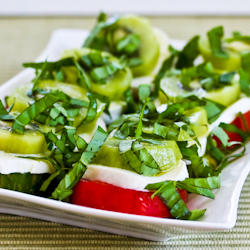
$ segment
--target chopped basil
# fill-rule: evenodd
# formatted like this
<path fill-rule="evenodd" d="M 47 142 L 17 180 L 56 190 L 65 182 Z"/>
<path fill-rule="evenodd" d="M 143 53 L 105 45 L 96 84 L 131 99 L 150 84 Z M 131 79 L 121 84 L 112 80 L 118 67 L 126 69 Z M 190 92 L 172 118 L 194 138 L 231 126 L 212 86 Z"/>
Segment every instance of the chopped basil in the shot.
<path fill-rule="evenodd" d="M 161 170 L 154 158 L 151 155 L 143 145 L 137 141 L 133 140 L 122 140 L 119 144 L 119 149 L 121 153 L 125 160 L 132 169 L 133 169 L 139 174 L 147 176 L 153 176 L 159 173 Z"/>
<path fill-rule="evenodd" d="M 104 13 L 101 13 L 98 19 L 98 22 L 85 41 L 83 45 L 83 47 L 89 47 L 99 49 L 94 46 L 97 43 L 94 41 L 98 40 L 98 37 L 101 32 L 105 32 L 105 30 L 109 29 L 115 26 L 117 22 L 119 19 L 119 17 L 117 16 L 110 17 L 107 21 Z"/>
<path fill-rule="evenodd" d="M 213 129 L 211 133 L 217 137 L 222 143 L 225 148 L 228 144 L 228 142 L 229 138 L 226 132 L 220 127 L 217 127 L 213 128 Z"/>
<path fill-rule="evenodd" d="M 226 42 L 230 43 L 236 41 L 245 42 L 243 43 L 250 44 L 250 36 L 241 35 L 241 33 L 237 31 L 234 31 L 233 33 L 233 37 L 231 38 L 226 39 Z"/>
<path fill-rule="evenodd" d="M 123 38 L 119 39 L 116 45 L 116 48 L 119 53 L 123 53 L 123 52 L 128 55 L 130 55 L 137 51 L 139 47 L 140 43 L 140 39 L 138 35 L 134 34 L 129 34 Z"/>
<path fill-rule="evenodd" d="M 175 54 L 172 54 L 171 56 L 166 59 L 165 60 L 162 65 L 159 71 L 155 77 L 154 80 L 154 88 L 155 86 L 153 97 L 155 98 L 159 95 L 160 87 L 160 83 L 161 79 L 165 76 L 166 71 L 170 70 L 172 66 L 173 62 L 175 58 Z"/>
<path fill-rule="evenodd" d="M 220 75 L 215 75 L 211 77 L 206 78 L 201 80 L 200 82 L 202 86 L 202 88 L 208 91 L 215 89 L 223 88 L 223 87 L 232 85 L 232 81 L 234 76 L 235 76 L 236 72 L 229 72 L 231 73 L 227 73 Z"/>
<path fill-rule="evenodd" d="M 114 16 L 108 19 L 107 20 L 106 14 L 101 13 L 96 25 L 88 37 L 85 41 L 83 47 L 87 47 L 95 49 L 104 51 L 108 51 L 116 56 L 121 58 L 124 65 L 131 67 L 137 66 L 144 62 L 138 57 L 138 52 L 140 44 L 140 39 L 138 35 L 134 33 L 130 30 L 123 27 L 118 26 L 119 16 Z M 115 34 L 117 30 L 122 30 L 125 35 L 116 40 Z"/>
<path fill-rule="evenodd" d="M 202 107 L 206 110 L 208 121 L 210 124 L 216 120 L 217 120 L 220 115 L 225 109 L 226 107 L 221 104 L 215 102 L 207 99 L 203 99 L 206 101 L 206 105 Z"/>
<path fill-rule="evenodd" d="M 179 69 L 185 68 L 193 66 L 193 63 L 196 58 L 200 53 L 198 44 L 199 40 L 199 36 L 195 36 L 188 42 L 178 56 L 178 60 L 176 64 L 176 68 Z"/>
<path fill-rule="evenodd" d="M 226 51 L 225 52 L 222 45 L 222 41 L 221 41 L 224 35 L 223 27 L 221 25 L 210 30 L 207 34 L 209 41 L 210 46 L 212 51 L 215 56 L 215 57 L 225 59 L 229 58 L 229 56 Z"/>
<path fill-rule="evenodd" d="M 176 188 L 173 181 L 168 181 L 168 182 L 162 185 L 152 196 L 152 198 L 156 195 L 160 197 L 160 198 L 163 202 L 168 207 L 173 218 L 182 219 L 192 219 L 195 217 L 196 219 L 201 216 L 205 213 L 205 210 L 198 211 L 200 210 L 189 211 L 186 205 L 182 199 Z"/>
<path fill-rule="evenodd" d="M 242 69 L 239 70 L 240 82 L 240 87 L 242 92 L 248 96 L 250 96 L 250 76 L 247 72 Z"/>

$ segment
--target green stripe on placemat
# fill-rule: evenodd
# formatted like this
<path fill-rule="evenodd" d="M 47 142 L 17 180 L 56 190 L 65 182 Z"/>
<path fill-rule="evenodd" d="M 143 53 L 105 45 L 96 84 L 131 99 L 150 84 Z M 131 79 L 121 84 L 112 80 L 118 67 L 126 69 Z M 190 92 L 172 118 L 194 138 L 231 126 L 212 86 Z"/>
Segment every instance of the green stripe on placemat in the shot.
<path fill-rule="evenodd" d="M 173 249 L 250 249 L 250 175 L 247 179 L 242 191 L 239 206 L 237 223 L 235 228 L 227 231 L 178 236 L 166 242 L 153 242 L 100 232 L 42 221 L 29 218 L 0 214 L 0 249 L 70 249 L 105 250 L 146 249 L 150 250 Z M 39 54 L 45 46 L 52 31 L 59 28 L 77 28 L 88 29 L 94 24 L 95 20 L 94 18 L 67 17 L 69 18 L 0 18 L 0 85 L 16 74 L 22 69 L 21 62 L 33 61 Z M 211 18 L 193 17 L 188 18 L 180 17 L 153 17 L 151 19 L 155 25 L 166 31 L 170 36 L 181 39 L 187 39 L 198 33 L 204 34 L 206 30 L 216 25 L 223 24 L 228 34 L 234 30 L 239 30 L 244 34 L 249 34 L 250 18 L 242 18 L 238 17 L 226 18 L 221 18 L 209 17 Z"/>

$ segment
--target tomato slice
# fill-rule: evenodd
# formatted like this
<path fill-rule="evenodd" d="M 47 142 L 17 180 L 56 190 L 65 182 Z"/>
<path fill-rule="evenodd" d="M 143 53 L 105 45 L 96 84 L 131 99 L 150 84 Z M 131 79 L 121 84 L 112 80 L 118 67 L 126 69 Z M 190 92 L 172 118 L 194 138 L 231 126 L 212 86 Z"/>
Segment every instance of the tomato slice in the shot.
<path fill-rule="evenodd" d="M 245 132 L 246 132 L 246 127 L 245 127 L 243 119 L 239 116 L 237 117 L 230 123 L 236 126 Z M 241 142 L 242 140 L 242 138 L 239 134 L 227 131 L 226 132 L 229 137 L 229 141 L 234 141 Z M 249 111 L 244 114 L 243 115 L 245 119 L 246 123 L 247 129 L 250 130 L 250 111 Z M 214 136 L 213 138 L 216 140 L 218 148 L 219 146 L 220 148 L 221 144 L 220 140 L 216 137 Z"/>
<path fill-rule="evenodd" d="M 141 191 L 126 189 L 102 182 L 96 181 L 92 181 L 80 180 L 73 189 L 73 193 L 71 197 L 71 202 L 74 204 L 94 208 L 105 210 L 138 215 L 152 216 L 156 217 L 167 218 L 171 217 L 168 207 L 164 204 L 158 196 L 156 196 L 151 200 L 151 196 L 153 192 Z M 182 199 L 186 202 L 187 200 L 187 190 L 178 190 Z"/>

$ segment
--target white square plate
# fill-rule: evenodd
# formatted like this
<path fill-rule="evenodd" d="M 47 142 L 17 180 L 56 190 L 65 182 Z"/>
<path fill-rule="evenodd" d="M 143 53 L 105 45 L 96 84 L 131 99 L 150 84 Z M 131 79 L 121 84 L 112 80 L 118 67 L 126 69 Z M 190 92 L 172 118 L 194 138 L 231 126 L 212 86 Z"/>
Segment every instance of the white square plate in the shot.
<path fill-rule="evenodd" d="M 238 202 L 241 190 L 245 180 L 250 170 L 250 144 L 248 144 L 245 156 L 238 159 L 229 165 L 223 170 L 221 188 L 215 191 L 215 201 L 204 197 L 191 194 L 187 204 L 190 210 L 195 208 L 200 209 L 207 209 L 205 215 L 197 221 L 189 221 L 157 218 L 119 213 L 78 206 L 62 202 L 13 191 L 4 189 L 0 189 L 0 212 L 3 213 L 25 216 L 50 221 L 112 233 L 156 241 L 163 241 L 180 234 L 195 233 L 214 230 L 223 230 L 233 228 L 236 222 Z M 80 48 L 89 32 L 83 30 L 61 29 L 53 32 L 50 41 L 45 49 L 36 61 L 43 61 L 47 58 L 50 61 L 58 60 L 61 54 L 65 49 L 76 48 Z M 0 87 L 0 99 L 3 100 L 5 96 L 10 94 L 16 86 L 29 82 L 34 78 L 34 70 L 30 69 L 25 69 Z M 181 48 L 186 42 L 178 40 L 171 40 L 171 44 L 177 48 Z"/>

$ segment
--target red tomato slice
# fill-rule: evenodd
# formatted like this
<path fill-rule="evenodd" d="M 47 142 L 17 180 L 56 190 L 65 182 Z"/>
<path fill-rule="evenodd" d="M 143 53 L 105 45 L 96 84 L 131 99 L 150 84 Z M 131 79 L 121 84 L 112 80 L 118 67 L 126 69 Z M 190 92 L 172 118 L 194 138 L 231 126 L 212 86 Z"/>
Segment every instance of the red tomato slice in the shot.
<path fill-rule="evenodd" d="M 236 117 L 234 121 L 233 121 L 230 123 L 236 126 L 245 132 L 246 132 L 246 130 L 243 119 L 242 118 L 238 116 L 239 117 Z M 226 131 L 229 137 L 229 141 L 235 141 L 240 142 L 242 141 L 242 137 L 239 134 L 231 132 Z M 250 111 L 249 111 L 243 115 L 247 124 L 248 130 L 250 130 Z M 220 140 L 216 137 L 214 136 L 213 138 L 216 140 L 218 148 L 219 146 L 220 148 L 221 144 Z"/>
<path fill-rule="evenodd" d="M 140 215 L 159 217 L 163 218 L 167 218 L 171 217 L 168 207 L 164 204 L 158 196 L 156 196 L 151 200 L 152 191 L 149 192 L 139 191 L 121 188 L 113 185 L 97 181 L 90 181 L 80 180 L 73 189 L 73 193 L 71 197 L 71 202 L 74 204 L 94 208 L 111 211 Z M 186 202 L 187 200 L 187 190 L 178 190 L 182 199 Z"/>

